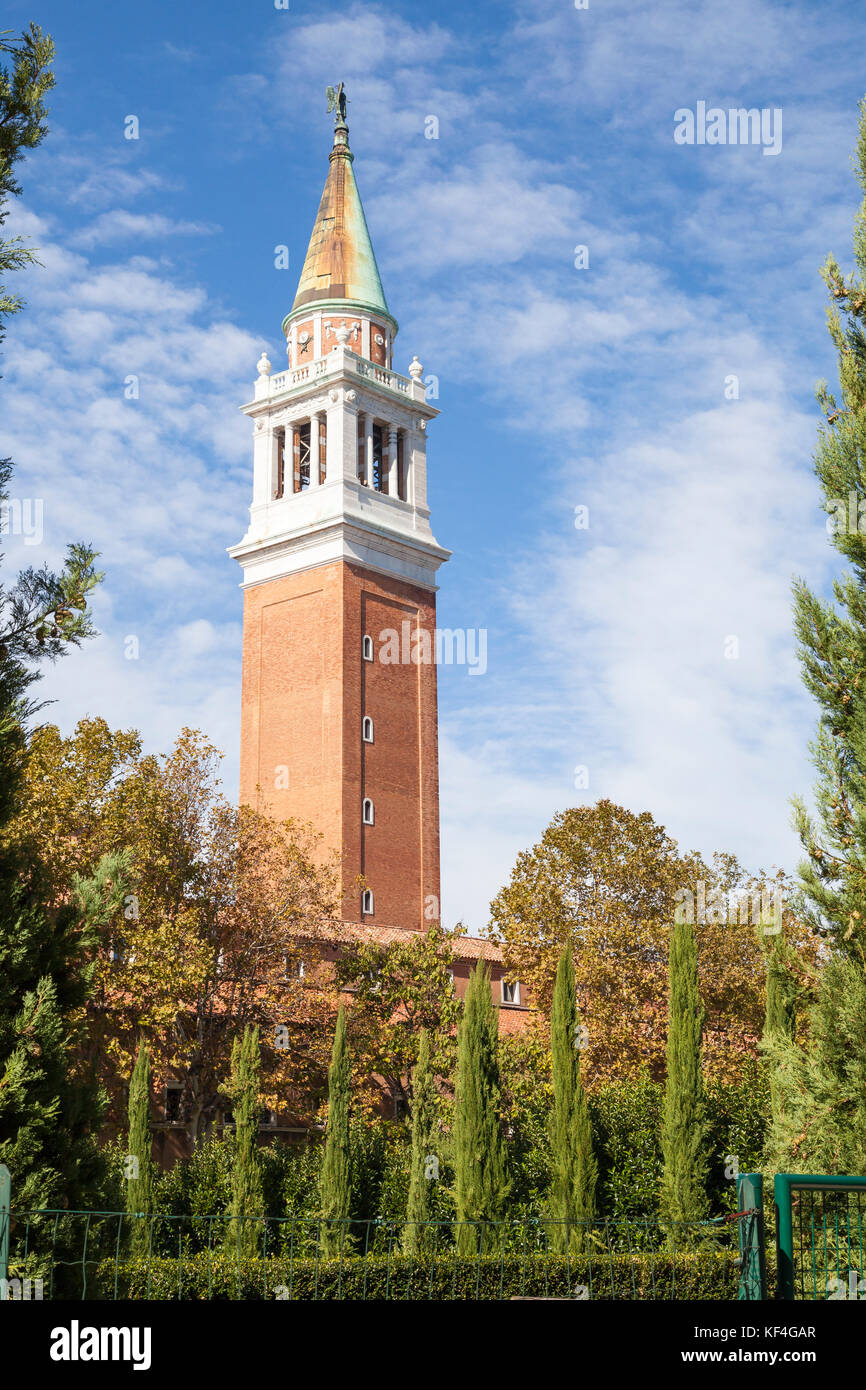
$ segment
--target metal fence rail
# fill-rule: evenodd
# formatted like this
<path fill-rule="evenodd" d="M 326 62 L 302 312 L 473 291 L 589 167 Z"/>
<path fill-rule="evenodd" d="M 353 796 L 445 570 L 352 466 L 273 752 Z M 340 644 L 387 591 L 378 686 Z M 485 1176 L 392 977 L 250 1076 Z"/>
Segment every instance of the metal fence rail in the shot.
<path fill-rule="evenodd" d="M 41 1297 L 56 1299 L 505 1299 L 515 1297 L 564 1297 L 578 1299 L 644 1299 L 737 1298 L 737 1219 L 673 1224 L 650 1220 L 607 1220 L 569 1224 L 541 1219 L 495 1222 L 436 1221 L 416 1224 L 386 1219 L 333 1221 L 305 1218 L 244 1218 L 40 1210 L 11 1212 L 8 1275 L 23 1282 L 41 1280 Z"/>
<path fill-rule="evenodd" d="M 778 1269 L 778 1292 L 780 1298 L 813 1300 L 866 1298 L 866 1248 L 866 1177 L 849 1177 L 800 1174 L 780 1174 L 775 1176 L 774 1193 L 776 1216 Z"/>

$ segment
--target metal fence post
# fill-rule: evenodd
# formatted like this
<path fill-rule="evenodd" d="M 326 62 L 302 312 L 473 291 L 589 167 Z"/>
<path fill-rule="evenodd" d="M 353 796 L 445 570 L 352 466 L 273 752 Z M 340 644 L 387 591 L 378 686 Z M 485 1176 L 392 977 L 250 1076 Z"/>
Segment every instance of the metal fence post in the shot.
<path fill-rule="evenodd" d="M 793 1228 L 792 1215 L 791 1174 L 776 1174 L 774 1180 L 774 1195 L 776 1226 L 776 1240 L 778 1271 L 777 1298 L 785 1300 L 794 1300 Z"/>
<path fill-rule="evenodd" d="M 739 1216 L 738 1229 L 741 1269 L 738 1296 L 739 1300 L 763 1300 L 766 1296 L 766 1269 L 763 1208 L 763 1181 L 761 1173 L 739 1174 L 737 1181 L 738 1213 L 753 1213 Z"/>
<path fill-rule="evenodd" d="M 0 1301 L 8 1300 L 8 1266 L 9 1238 L 11 1203 L 11 1177 L 9 1169 L 4 1165 L 0 1164 Z"/>

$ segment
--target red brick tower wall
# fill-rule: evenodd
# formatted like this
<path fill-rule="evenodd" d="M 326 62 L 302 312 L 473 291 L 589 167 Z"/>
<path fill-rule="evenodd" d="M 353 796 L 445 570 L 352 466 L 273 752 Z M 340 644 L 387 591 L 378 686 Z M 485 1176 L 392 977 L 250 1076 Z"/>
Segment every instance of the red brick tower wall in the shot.
<path fill-rule="evenodd" d="M 240 786 L 240 801 L 268 811 L 276 819 L 295 817 L 312 823 L 324 836 L 324 849 L 341 855 L 344 921 L 361 921 L 359 875 L 374 893 L 375 913 L 363 921 L 418 930 L 439 914 L 439 839 L 436 662 L 382 662 L 383 632 L 396 630 L 403 646 L 403 623 L 409 623 L 409 634 L 427 628 L 432 653 L 435 633 L 435 597 L 432 591 L 340 561 L 245 589 Z M 362 741 L 362 719 L 366 714 L 374 720 L 374 743 Z M 374 801 L 374 825 L 362 824 L 363 798 Z M 363 635 L 373 637 L 374 662 L 363 660 Z"/>

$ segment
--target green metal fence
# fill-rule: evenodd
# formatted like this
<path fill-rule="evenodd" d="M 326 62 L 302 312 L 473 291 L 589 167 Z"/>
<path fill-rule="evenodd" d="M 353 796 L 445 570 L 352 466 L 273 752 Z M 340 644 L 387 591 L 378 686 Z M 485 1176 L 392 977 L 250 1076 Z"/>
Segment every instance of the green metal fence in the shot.
<path fill-rule="evenodd" d="M 411 1225 L 402 1220 L 326 1221 L 290 1217 L 240 1220 L 215 1216 L 130 1215 L 118 1212 L 12 1211 L 8 1274 L 23 1287 L 41 1287 L 40 1297 L 55 1299 L 504 1299 L 516 1297 L 559 1297 L 580 1300 L 736 1298 L 739 1273 L 735 1220 L 669 1224 L 646 1220 L 607 1220 L 571 1225 L 546 1220 L 464 1223 L 440 1221 Z"/>
<path fill-rule="evenodd" d="M 783 1299 L 866 1299 L 866 1255 L 863 1248 L 866 1228 L 866 1178 L 799 1174 L 778 1174 L 774 1183 L 778 1269 L 778 1296 Z"/>
<path fill-rule="evenodd" d="M 740 1300 L 757 1301 L 765 1298 L 767 1289 L 763 1200 L 763 1181 L 761 1173 L 740 1174 L 737 1179 L 738 1209 L 738 1232 L 740 1252 L 740 1280 L 738 1294 Z"/>

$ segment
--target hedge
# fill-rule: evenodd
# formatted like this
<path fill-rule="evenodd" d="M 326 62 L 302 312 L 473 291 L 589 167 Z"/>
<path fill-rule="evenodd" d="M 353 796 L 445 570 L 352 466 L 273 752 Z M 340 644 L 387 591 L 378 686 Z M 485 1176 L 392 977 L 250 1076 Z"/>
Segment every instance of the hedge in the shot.
<path fill-rule="evenodd" d="M 494 1300 L 519 1296 L 551 1296 L 605 1300 L 736 1300 L 739 1274 L 734 1250 L 695 1253 L 643 1252 L 592 1257 L 545 1254 L 520 1255 L 511 1252 L 466 1259 L 449 1252 L 434 1259 L 398 1254 L 324 1259 L 271 1257 L 234 1259 L 221 1252 L 192 1255 L 183 1260 L 162 1258 L 125 1260 L 116 1268 L 113 1260 L 102 1261 L 97 1272 L 98 1296 L 142 1299 L 157 1300 L 262 1300 L 266 1298 L 301 1300 Z"/>

